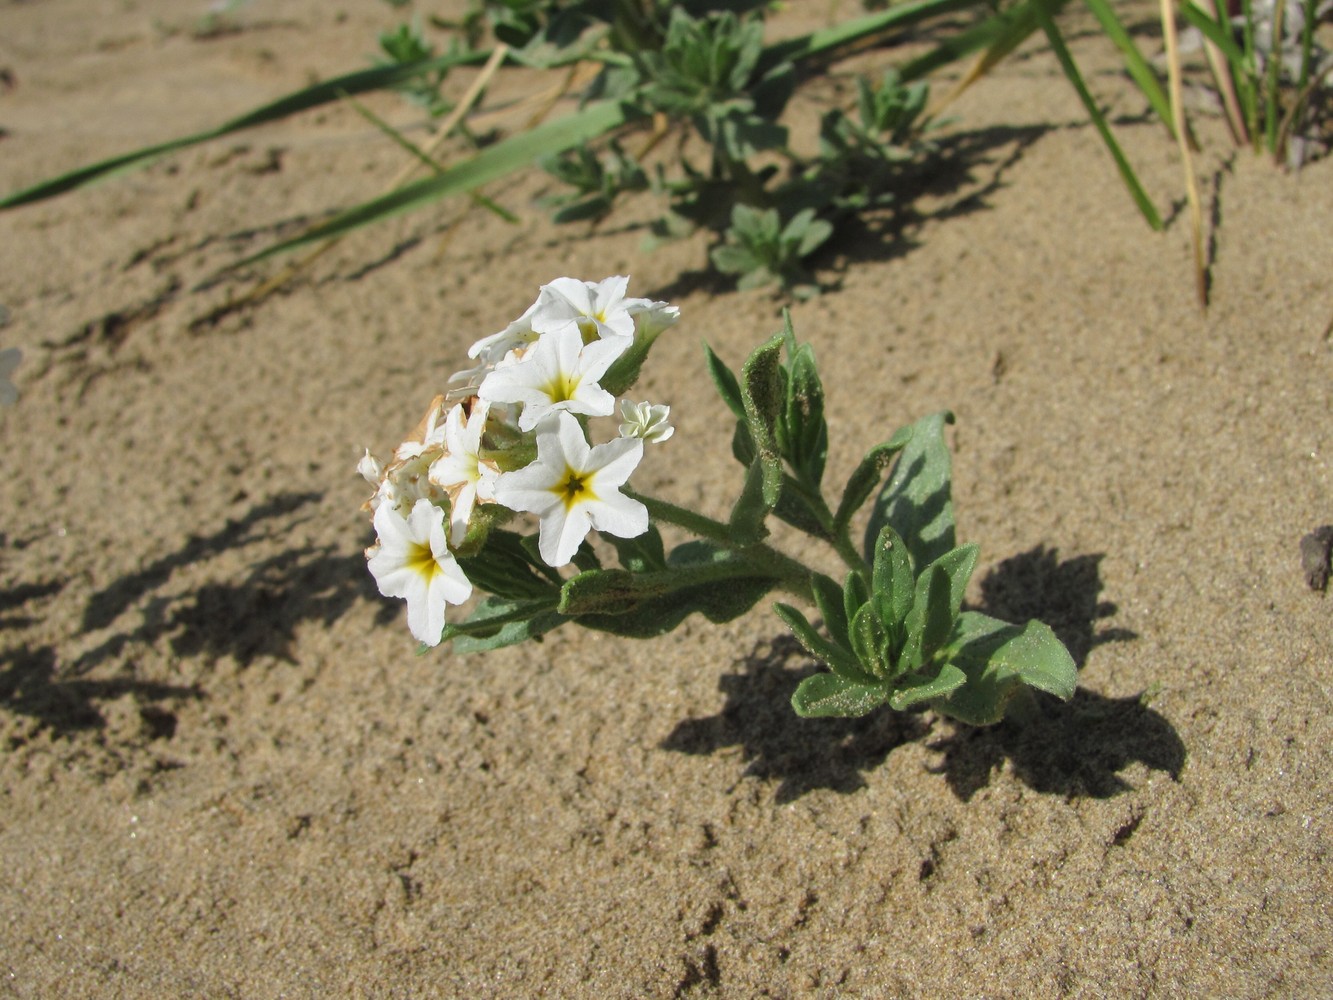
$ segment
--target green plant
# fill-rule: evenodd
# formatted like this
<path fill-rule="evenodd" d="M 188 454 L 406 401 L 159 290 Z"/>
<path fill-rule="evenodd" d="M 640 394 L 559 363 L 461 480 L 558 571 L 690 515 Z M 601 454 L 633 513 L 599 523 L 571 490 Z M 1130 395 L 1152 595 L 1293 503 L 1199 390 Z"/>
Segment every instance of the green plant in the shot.
<path fill-rule="evenodd" d="M 725 242 L 710 251 L 710 260 L 720 272 L 739 276 L 738 287 L 746 289 L 776 282 L 799 297 L 806 297 L 818 291 L 801 262 L 833 234 L 833 226 L 828 220 L 817 218 L 814 208 L 804 208 L 784 223 L 777 209 L 758 210 L 742 203 L 733 208 L 730 226 L 726 229 Z"/>
<path fill-rule="evenodd" d="M 615 398 L 632 387 L 655 339 L 676 322 L 678 311 L 667 303 L 628 298 L 626 277 L 595 283 L 560 277 L 508 328 L 473 345 L 477 366 L 454 377 L 461 384 L 434 399 L 419 429 L 384 465 L 367 455 L 360 469 L 376 491 L 369 502 L 378 541 L 366 553 L 382 594 L 407 600 L 411 633 L 427 647 L 450 641 L 458 652 L 492 651 L 570 624 L 639 639 L 668 633 L 694 612 L 716 623 L 737 617 L 776 590 L 814 607 L 822 628 L 791 603 L 777 602 L 774 610 L 808 652 L 830 670 L 804 679 L 791 700 L 799 716 L 859 716 L 886 704 L 897 711 L 927 707 L 970 724 L 997 723 L 1015 698 L 1035 688 L 1068 700 L 1075 689 L 1076 666 L 1051 629 L 1035 621 L 1017 627 L 962 607 L 979 549 L 956 543 L 951 490 L 951 460 L 943 432 L 953 415 L 940 412 L 899 430 L 869 451 L 831 502 L 823 482 L 830 443 L 821 381 L 811 346 L 797 342 L 791 325 L 753 350 L 737 374 L 707 349 L 707 368 L 723 401 L 736 419 L 731 448 L 743 471 L 738 495 L 725 522 L 634 491 L 626 483 L 646 454 L 672 437 L 668 407 L 622 400 L 619 436 L 597 444 L 596 421 L 615 414 Z M 770 543 L 769 518 L 774 516 L 829 546 L 845 565 L 841 584 Z M 477 588 L 490 592 L 462 621 L 446 621 L 446 607 L 469 599 Z M 694 537 L 667 551 L 658 525 L 670 525 Z M 853 540 L 854 524 L 873 495 L 861 545 Z M 539 519 L 535 534 L 514 527 L 525 512 Z M 594 529 L 605 545 L 587 542 Z"/>

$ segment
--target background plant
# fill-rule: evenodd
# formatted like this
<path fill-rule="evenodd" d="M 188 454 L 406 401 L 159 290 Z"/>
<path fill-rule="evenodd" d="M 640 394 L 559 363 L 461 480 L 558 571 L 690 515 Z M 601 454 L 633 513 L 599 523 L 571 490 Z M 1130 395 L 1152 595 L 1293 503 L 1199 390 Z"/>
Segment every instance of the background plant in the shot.
<path fill-rule="evenodd" d="M 381 64 L 306 88 L 219 126 L 79 168 L 0 198 L 0 211 L 60 194 L 159 156 L 333 101 L 384 88 L 401 90 L 437 117 L 452 107 L 442 132 L 467 131 L 467 114 L 481 98 L 483 87 L 455 102 L 445 96 L 451 71 L 461 66 L 510 63 L 565 72 L 565 85 L 581 78 L 578 111 L 544 120 L 484 144 L 470 140 L 462 159 L 444 165 L 396 137 L 433 175 L 392 185 L 389 191 L 237 263 L 244 264 L 330 238 L 452 195 L 479 196 L 481 186 L 541 161 L 573 190 L 550 200 L 561 220 L 597 218 L 612 210 L 620 194 L 652 188 L 666 201 L 655 231 L 660 238 L 706 226 L 715 236 L 709 259 L 747 285 L 777 281 L 789 291 L 812 291 L 807 257 L 835 236 L 849 215 L 890 207 L 911 166 L 931 154 L 924 78 L 945 65 L 971 58 L 961 82 L 942 103 L 982 78 L 1035 32 L 1042 31 L 1108 148 L 1133 199 L 1151 227 L 1164 226 L 1071 53 L 1056 19 L 1067 0 L 1024 0 L 996 6 L 982 0 L 912 0 L 794 39 L 768 44 L 762 34 L 768 4 L 602 0 L 485 0 L 456 23 L 430 17 L 429 26 L 451 33 L 442 55 L 416 25 L 402 25 L 381 37 Z M 1233 131 L 1278 154 L 1313 134 L 1330 68 L 1317 28 L 1329 18 L 1329 0 L 1295 0 L 1267 8 L 1243 2 L 1240 22 L 1228 22 L 1202 0 L 1183 0 L 1179 13 L 1207 37 Z M 934 39 L 934 46 L 878 78 L 860 80 L 855 109 L 831 109 L 820 124 L 819 153 L 805 159 L 792 154 L 781 115 L 794 89 L 852 45 L 892 41 L 909 27 Z M 1201 218 L 1174 44 L 1175 6 L 1164 0 L 1163 18 L 1174 82 L 1162 80 L 1107 0 L 1085 0 L 1155 114 L 1181 146 L 1202 275 Z M 676 152 L 646 167 L 643 158 L 670 139 Z M 567 74 L 578 63 L 596 68 L 590 76 Z"/>

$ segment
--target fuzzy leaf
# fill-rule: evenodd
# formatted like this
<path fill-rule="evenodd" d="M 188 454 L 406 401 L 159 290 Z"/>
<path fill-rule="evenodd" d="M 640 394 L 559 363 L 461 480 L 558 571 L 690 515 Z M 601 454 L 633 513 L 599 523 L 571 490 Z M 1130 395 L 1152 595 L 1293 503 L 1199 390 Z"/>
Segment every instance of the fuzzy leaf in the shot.
<path fill-rule="evenodd" d="M 966 683 L 967 677 L 962 670 L 950 663 L 945 663 L 935 678 L 911 686 L 899 688 L 890 699 L 890 704 L 893 709 L 901 711 L 917 704 L 948 695 Z"/>
<path fill-rule="evenodd" d="M 949 551 L 923 570 L 916 580 L 912 608 L 905 620 L 906 643 L 902 656 L 907 667 L 913 669 L 925 661 L 948 640 L 958 618 L 965 592 L 979 554 L 979 547 L 973 543 Z"/>
<path fill-rule="evenodd" d="M 886 468 L 911 439 L 913 432 L 912 426 L 898 430 L 888 441 L 871 449 L 849 478 L 835 516 L 835 530 L 842 530 L 869 497 Z"/>
<path fill-rule="evenodd" d="M 879 684 L 869 685 L 856 683 L 834 674 L 820 673 L 807 678 L 800 684 L 792 697 L 792 706 L 800 717 L 857 717 L 865 715 L 886 701 L 890 690 L 887 685 Z"/>
<path fill-rule="evenodd" d="M 824 638 L 811 624 L 800 611 L 782 603 L 776 603 L 774 610 L 805 649 L 815 658 L 826 665 L 837 675 L 859 684 L 875 684 L 875 678 L 864 670 L 850 651 Z"/>
<path fill-rule="evenodd" d="M 736 377 L 706 342 L 704 346 L 707 367 L 719 394 L 727 406 L 739 420 L 745 420 L 745 410 L 739 382 Z"/>
<path fill-rule="evenodd" d="M 818 372 L 813 350 L 809 344 L 796 344 L 791 325 L 790 314 L 784 311 L 785 334 L 788 356 L 787 398 L 784 403 L 788 458 L 802 483 L 813 491 L 818 491 L 823 475 L 828 453 L 828 431 L 825 416 L 824 392 Z"/>
<path fill-rule="evenodd" d="M 951 497 L 951 459 L 943 433 L 945 424 L 953 422 L 953 414 L 946 411 L 924 418 L 913 425 L 910 439 L 903 448 L 891 477 L 876 499 L 865 535 L 866 561 L 883 525 L 891 525 L 905 543 L 916 567 L 924 567 L 955 547 L 955 531 Z"/>
<path fill-rule="evenodd" d="M 540 600 L 517 601 L 494 597 L 487 597 L 480 602 L 469 617 L 461 622 L 447 623 L 442 634 L 442 642 L 462 636 L 483 637 L 494 635 L 506 626 L 535 619 L 542 614 L 554 613 L 556 601 L 553 597 Z"/>
<path fill-rule="evenodd" d="M 915 586 L 910 557 L 905 544 L 892 528 L 886 525 L 881 531 L 873 555 L 872 591 L 880 616 L 888 626 L 902 626 L 913 606 Z"/>
<path fill-rule="evenodd" d="M 832 579 L 821 573 L 813 573 L 810 578 L 815 604 L 833 641 L 845 648 L 850 648 L 849 627 L 849 619 L 845 611 L 843 589 Z"/>
<path fill-rule="evenodd" d="M 1033 621 L 1024 626 L 1012 625 L 975 612 L 966 612 L 961 615 L 952 641 L 949 661 L 966 674 L 967 682 L 947 696 L 932 703 L 938 711 L 971 725 L 988 725 L 1002 720 L 1008 702 L 1027 684 L 1066 700 L 1072 697 L 1076 687 L 1076 667 L 1066 648 L 1045 624 Z"/>
<path fill-rule="evenodd" d="M 614 536 L 605 536 L 616 548 L 619 561 L 624 568 L 632 572 L 639 573 L 666 569 L 666 560 L 663 542 L 659 530 L 651 523 L 647 531 L 633 538 L 625 539 Z"/>
<path fill-rule="evenodd" d="M 505 530 L 491 530 L 482 551 L 472 556 L 459 556 L 457 560 L 466 577 L 477 587 L 498 597 L 513 600 L 523 600 L 555 597 L 558 589 L 551 581 L 535 573 L 533 563 L 519 535 Z"/>
<path fill-rule="evenodd" d="M 855 571 L 849 571 L 844 582 L 844 611 L 849 624 L 854 618 L 857 613 L 870 599 L 870 592 L 864 578 Z"/>

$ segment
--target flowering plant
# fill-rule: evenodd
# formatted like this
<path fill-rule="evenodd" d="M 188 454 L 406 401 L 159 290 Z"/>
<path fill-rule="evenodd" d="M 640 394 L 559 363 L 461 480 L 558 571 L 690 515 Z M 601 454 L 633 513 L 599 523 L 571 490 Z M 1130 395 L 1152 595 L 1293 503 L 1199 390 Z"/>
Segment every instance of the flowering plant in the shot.
<path fill-rule="evenodd" d="M 384 464 L 367 453 L 358 469 L 376 489 L 368 504 L 377 538 L 366 554 L 381 594 L 406 599 L 410 632 L 427 647 L 450 641 L 457 652 L 489 650 L 531 639 L 568 623 L 640 639 L 665 634 L 695 611 L 716 623 L 738 617 L 775 590 L 815 608 L 821 628 L 793 604 L 777 603 L 774 610 L 808 652 L 830 669 L 804 679 L 791 699 L 802 716 L 856 716 L 886 703 L 896 710 L 926 707 L 975 725 L 999 722 L 1012 698 L 1031 687 L 1069 699 L 1075 689 L 1075 664 L 1052 630 L 1037 621 L 1018 627 L 963 607 L 965 589 L 978 558 L 977 545 L 956 545 L 950 488 L 951 462 L 943 434 L 953 415 L 939 412 L 898 431 L 865 454 L 834 504 L 826 500 L 822 484 L 829 445 L 823 391 L 811 345 L 797 343 L 791 325 L 756 348 L 736 374 L 706 348 L 708 372 L 736 421 L 731 450 L 745 470 L 740 491 L 726 522 L 636 492 L 627 483 L 646 453 L 672 437 L 668 406 L 625 399 L 658 335 L 678 322 L 679 310 L 666 303 L 627 296 L 628 277 L 613 277 L 597 283 L 562 277 L 542 287 L 535 303 L 504 330 L 476 342 L 469 353 L 476 366 L 452 376 L 453 388 L 433 399 L 419 426 Z M 830 545 L 847 567 L 841 582 L 800 562 L 767 542 L 770 515 Z M 447 620 L 446 607 L 468 601 L 476 588 L 488 592 L 462 620 Z M 697 537 L 667 550 L 658 525 L 671 525 Z M 618 434 L 603 441 L 593 432 L 597 419 L 618 416 Z M 874 494 L 860 546 L 852 540 L 852 523 Z M 522 514 L 536 516 L 536 534 L 514 529 Z M 587 537 L 594 530 L 606 544 L 594 547 Z"/>

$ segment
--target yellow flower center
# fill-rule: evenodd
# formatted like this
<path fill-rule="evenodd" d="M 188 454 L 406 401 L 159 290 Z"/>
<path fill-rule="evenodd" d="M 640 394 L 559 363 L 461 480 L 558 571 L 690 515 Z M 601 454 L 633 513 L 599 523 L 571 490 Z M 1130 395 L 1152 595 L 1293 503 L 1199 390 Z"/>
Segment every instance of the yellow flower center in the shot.
<path fill-rule="evenodd" d="M 544 387 L 544 391 L 553 404 L 572 400 L 581 380 L 562 373 Z"/>
<path fill-rule="evenodd" d="M 430 545 L 425 543 L 412 543 L 406 561 L 407 567 L 430 581 L 440 568 Z"/>
<path fill-rule="evenodd" d="M 565 477 L 557 486 L 556 491 L 560 497 L 567 511 L 572 509 L 580 503 L 595 498 L 588 481 L 588 477 L 569 468 Z"/>

